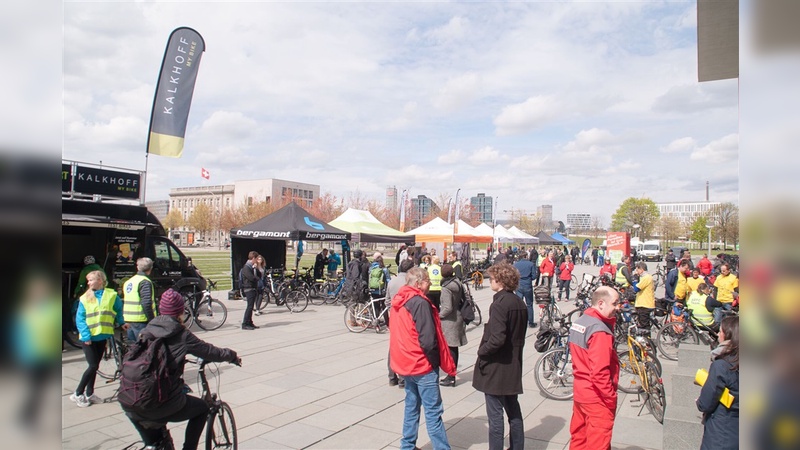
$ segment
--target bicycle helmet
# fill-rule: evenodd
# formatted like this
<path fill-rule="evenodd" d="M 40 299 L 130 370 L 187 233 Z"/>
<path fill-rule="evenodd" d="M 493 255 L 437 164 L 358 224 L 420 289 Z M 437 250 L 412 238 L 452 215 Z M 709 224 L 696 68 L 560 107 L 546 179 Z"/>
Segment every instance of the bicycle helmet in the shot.
<path fill-rule="evenodd" d="M 86 265 L 95 264 L 96 261 L 93 255 L 87 255 L 83 260 L 84 265 Z"/>

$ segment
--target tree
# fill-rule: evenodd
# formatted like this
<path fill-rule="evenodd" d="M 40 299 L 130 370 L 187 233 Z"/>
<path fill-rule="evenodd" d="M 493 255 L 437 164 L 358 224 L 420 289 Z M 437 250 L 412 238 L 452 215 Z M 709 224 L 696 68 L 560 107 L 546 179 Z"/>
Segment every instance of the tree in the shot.
<path fill-rule="evenodd" d="M 327 192 L 316 199 L 315 199 L 309 211 L 313 215 L 326 222 L 330 222 L 340 216 L 345 211 L 344 202 L 330 193 Z"/>
<path fill-rule="evenodd" d="M 176 209 L 171 209 L 163 221 L 163 225 L 169 230 L 171 231 L 183 226 L 185 222 L 180 211 Z"/>
<path fill-rule="evenodd" d="M 707 242 L 708 234 L 708 229 L 706 226 L 709 222 L 708 218 L 704 216 L 697 216 L 690 226 L 689 231 L 689 236 L 691 241 L 697 242 L 700 248 L 704 247 L 703 243 Z"/>
<path fill-rule="evenodd" d="M 544 218 L 538 213 L 531 216 L 530 223 L 530 229 L 529 233 L 535 235 L 542 231 L 546 231 L 550 226 L 549 224 L 546 224 Z"/>
<path fill-rule="evenodd" d="M 652 235 L 659 218 L 660 218 L 660 213 L 657 205 L 650 198 L 639 198 L 631 197 L 624 201 L 612 216 L 611 231 L 630 231 L 635 223 L 640 225 L 640 235 L 646 238 Z"/>
<path fill-rule="evenodd" d="M 682 225 L 680 221 L 677 217 L 669 216 L 663 216 L 659 219 L 658 226 L 658 231 L 662 240 L 666 241 L 666 246 L 669 247 L 673 241 L 674 241 L 681 235 Z"/>
<path fill-rule="evenodd" d="M 431 218 L 438 217 L 446 221 L 448 220 L 448 215 L 452 200 L 451 194 L 444 192 L 446 193 L 439 193 L 433 203 L 439 208 L 431 208 L 437 211 L 431 211 Z"/>
<path fill-rule="evenodd" d="M 590 230 L 591 235 L 594 239 L 598 239 L 600 235 L 604 232 L 603 221 L 604 223 L 603 217 L 599 216 L 593 216 L 591 226 L 591 232 Z"/>
<path fill-rule="evenodd" d="M 726 246 L 728 242 L 737 243 L 739 239 L 739 211 L 736 205 L 730 202 L 726 202 L 713 207 L 710 212 L 710 216 L 713 218 L 715 227 L 714 231 L 718 237 L 723 241 L 723 245 Z"/>
<path fill-rule="evenodd" d="M 211 209 L 205 202 L 200 202 L 195 207 L 188 220 L 188 224 L 190 228 L 204 235 L 208 232 L 214 230 L 218 222 Z"/>

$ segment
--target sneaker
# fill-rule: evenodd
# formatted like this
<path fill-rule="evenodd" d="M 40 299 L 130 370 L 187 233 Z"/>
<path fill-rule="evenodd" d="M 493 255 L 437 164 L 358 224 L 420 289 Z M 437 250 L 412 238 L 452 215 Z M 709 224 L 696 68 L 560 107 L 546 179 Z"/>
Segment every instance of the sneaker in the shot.
<path fill-rule="evenodd" d="M 254 315 L 259 316 L 262 314 L 260 310 L 258 310 L 258 309 L 254 311 Z"/>
<path fill-rule="evenodd" d="M 81 408 L 83 408 L 91 406 L 91 404 L 87 398 L 83 395 L 81 395 L 76 397 L 76 405 Z"/>
<path fill-rule="evenodd" d="M 105 401 L 95 394 L 92 394 L 91 396 L 86 399 L 92 404 L 101 404 Z"/>
<path fill-rule="evenodd" d="M 73 402 L 77 402 L 80 397 L 82 397 L 82 395 L 79 395 L 75 393 L 72 393 L 69 398 L 69 400 Z"/>

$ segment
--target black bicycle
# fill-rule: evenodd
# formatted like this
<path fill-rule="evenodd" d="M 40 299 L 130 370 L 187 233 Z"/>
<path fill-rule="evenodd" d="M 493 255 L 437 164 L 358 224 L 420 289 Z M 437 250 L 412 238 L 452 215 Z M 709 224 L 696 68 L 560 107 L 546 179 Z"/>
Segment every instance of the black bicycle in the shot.
<path fill-rule="evenodd" d="M 108 338 L 105 350 L 100 360 L 97 372 L 97 375 L 107 380 L 106 383 L 110 383 L 120 378 L 123 359 L 128 349 L 128 344 L 125 331 L 116 326 L 113 337 Z"/>
<path fill-rule="evenodd" d="M 202 393 L 201 398 L 209 405 L 206 427 L 206 439 L 205 450 L 221 449 L 238 450 L 238 433 L 233 413 L 231 407 L 219 398 L 217 393 L 212 393 L 205 371 L 205 366 L 209 363 L 198 357 L 197 361 L 187 360 L 185 361 L 198 364 L 198 381 L 201 385 Z M 174 442 L 166 425 L 164 423 L 161 428 L 163 438 L 154 445 L 145 447 L 140 450 L 175 450 Z M 124 450 L 132 450 L 137 443 L 125 448 Z M 232 364 L 241 366 L 241 358 Z"/>

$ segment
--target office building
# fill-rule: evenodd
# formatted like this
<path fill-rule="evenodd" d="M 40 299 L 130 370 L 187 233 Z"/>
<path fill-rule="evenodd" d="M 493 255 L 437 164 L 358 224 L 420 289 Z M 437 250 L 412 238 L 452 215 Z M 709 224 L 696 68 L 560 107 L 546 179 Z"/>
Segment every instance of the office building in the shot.
<path fill-rule="evenodd" d="M 493 197 L 484 195 L 486 193 L 479 193 L 475 196 L 470 198 L 470 205 L 477 216 L 477 220 L 483 223 L 492 224 L 494 218 L 493 213 L 494 212 Z"/>
<path fill-rule="evenodd" d="M 720 202 L 702 201 L 697 201 L 693 202 L 674 202 L 656 203 L 662 217 L 677 217 L 683 226 L 690 226 L 697 217 L 708 215 L 711 210 L 720 204 Z"/>
<path fill-rule="evenodd" d="M 568 230 L 572 231 L 587 230 L 591 228 L 591 215 L 587 213 L 568 213 L 567 216 L 566 226 Z"/>
<path fill-rule="evenodd" d="M 410 199 L 410 207 L 407 213 L 407 217 L 410 217 L 414 228 L 418 227 L 425 223 L 427 218 L 428 220 L 432 214 L 437 214 L 441 209 L 430 199 L 424 195 L 419 195 L 415 198 Z"/>
<path fill-rule="evenodd" d="M 396 187 L 392 186 L 393 187 L 387 187 L 386 191 L 386 195 L 385 204 L 387 209 L 391 211 L 398 210 L 400 198 L 399 200 L 398 195 L 398 191 Z"/>
<path fill-rule="evenodd" d="M 542 205 L 537 208 L 537 214 L 541 220 L 541 222 L 545 228 L 545 231 L 550 231 L 554 229 L 553 220 L 553 209 L 552 205 Z"/>
<path fill-rule="evenodd" d="M 169 200 L 158 200 L 156 201 L 150 201 L 145 203 L 145 205 L 149 211 L 161 221 L 165 219 L 169 211 Z"/>

